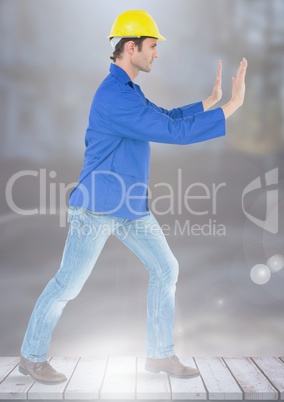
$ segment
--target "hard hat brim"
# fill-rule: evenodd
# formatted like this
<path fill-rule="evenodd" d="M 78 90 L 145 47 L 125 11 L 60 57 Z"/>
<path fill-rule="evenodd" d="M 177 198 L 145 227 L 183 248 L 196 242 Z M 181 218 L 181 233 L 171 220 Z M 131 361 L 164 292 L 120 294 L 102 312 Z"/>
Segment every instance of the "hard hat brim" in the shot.
<path fill-rule="evenodd" d="M 153 37 L 155 36 L 139 35 L 141 36 L 119 36 L 122 38 L 127 38 L 131 39 L 136 38 L 147 37 L 152 38 L 163 41 L 166 41 L 166 38 L 161 35 L 157 36 Z M 109 39 L 109 40 L 114 37 L 117 37 L 113 35 L 110 35 L 106 37 Z"/>

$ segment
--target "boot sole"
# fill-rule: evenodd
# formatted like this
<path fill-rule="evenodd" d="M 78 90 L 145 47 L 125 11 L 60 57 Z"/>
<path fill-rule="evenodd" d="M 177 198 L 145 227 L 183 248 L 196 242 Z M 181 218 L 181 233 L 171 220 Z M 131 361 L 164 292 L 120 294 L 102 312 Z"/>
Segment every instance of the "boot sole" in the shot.
<path fill-rule="evenodd" d="M 187 376 L 181 375 L 175 375 L 171 373 L 166 370 L 162 370 L 150 368 L 146 368 L 145 366 L 145 370 L 149 372 L 157 374 L 162 372 L 165 373 L 171 377 L 181 379 L 188 379 L 200 376 L 200 373 L 198 373 L 190 375 L 185 375 Z"/>
<path fill-rule="evenodd" d="M 21 366 L 19 366 L 18 369 L 19 372 L 24 375 L 30 375 L 36 382 L 47 385 L 55 385 L 60 384 L 68 380 L 67 379 L 67 378 L 64 379 L 59 381 L 53 382 L 49 381 L 45 381 L 37 379 L 24 368 Z"/>

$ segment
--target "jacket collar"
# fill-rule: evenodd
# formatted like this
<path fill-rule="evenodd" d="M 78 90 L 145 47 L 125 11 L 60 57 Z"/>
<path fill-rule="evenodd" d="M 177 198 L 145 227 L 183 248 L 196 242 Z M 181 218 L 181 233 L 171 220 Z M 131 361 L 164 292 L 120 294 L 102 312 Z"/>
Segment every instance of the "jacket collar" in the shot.
<path fill-rule="evenodd" d="M 130 78 L 126 72 L 120 67 L 116 65 L 113 63 L 111 63 L 110 68 L 109 70 L 112 75 L 116 78 L 123 84 L 128 84 L 132 82 Z"/>

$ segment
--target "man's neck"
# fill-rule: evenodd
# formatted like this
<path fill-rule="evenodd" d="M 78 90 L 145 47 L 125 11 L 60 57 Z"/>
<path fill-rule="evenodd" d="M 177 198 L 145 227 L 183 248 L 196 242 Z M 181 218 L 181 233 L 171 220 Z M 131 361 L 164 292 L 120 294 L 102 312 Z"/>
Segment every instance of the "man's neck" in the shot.
<path fill-rule="evenodd" d="M 128 62 L 123 59 L 117 59 L 115 63 L 118 66 L 124 70 L 128 75 L 131 79 L 133 81 L 138 76 L 139 72 L 139 70 L 135 68 Z"/>

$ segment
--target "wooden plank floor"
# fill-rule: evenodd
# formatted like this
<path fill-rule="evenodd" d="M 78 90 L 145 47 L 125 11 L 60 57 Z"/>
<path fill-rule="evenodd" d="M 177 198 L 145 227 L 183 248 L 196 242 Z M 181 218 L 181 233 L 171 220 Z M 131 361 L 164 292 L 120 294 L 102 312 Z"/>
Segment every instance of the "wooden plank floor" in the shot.
<path fill-rule="evenodd" d="M 50 362 L 54 368 L 65 373 L 68 378 L 67 382 L 53 386 L 49 386 L 37 383 L 29 376 L 24 376 L 18 372 L 19 357 L 0 357 L 0 400 L 7 400 L 81 400 L 186 400 L 190 401 L 205 400 L 284 400 L 284 357 L 224 358 L 220 357 L 196 358 L 191 357 L 181 359 L 186 364 L 200 369 L 201 377 L 185 380 L 170 378 L 165 373 L 155 374 L 148 373 L 144 369 L 145 359 L 138 357 L 110 357 L 103 359 L 98 359 L 67 357 L 51 357 Z"/>

